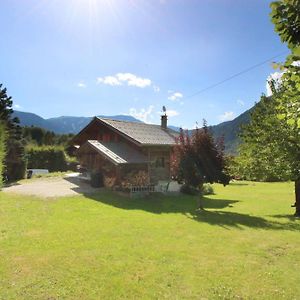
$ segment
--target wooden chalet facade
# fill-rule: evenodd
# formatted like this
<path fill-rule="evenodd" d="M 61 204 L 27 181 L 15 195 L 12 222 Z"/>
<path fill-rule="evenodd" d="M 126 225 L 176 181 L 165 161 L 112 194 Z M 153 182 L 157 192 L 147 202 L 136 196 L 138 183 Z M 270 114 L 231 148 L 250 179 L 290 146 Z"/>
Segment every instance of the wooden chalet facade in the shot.
<path fill-rule="evenodd" d="M 167 115 L 161 116 L 161 125 L 155 125 L 136 122 L 131 122 L 108 119 L 95 117 L 84 129 L 73 138 L 72 143 L 77 149 L 76 153 L 81 166 L 92 172 L 101 172 L 105 178 L 114 178 L 114 185 L 119 185 L 126 176 L 132 172 L 144 171 L 148 176 L 149 180 L 148 184 L 157 184 L 159 180 L 170 180 L 170 159 L 172 148 L 176 143 L 177 132 L 167 128 Z"/>

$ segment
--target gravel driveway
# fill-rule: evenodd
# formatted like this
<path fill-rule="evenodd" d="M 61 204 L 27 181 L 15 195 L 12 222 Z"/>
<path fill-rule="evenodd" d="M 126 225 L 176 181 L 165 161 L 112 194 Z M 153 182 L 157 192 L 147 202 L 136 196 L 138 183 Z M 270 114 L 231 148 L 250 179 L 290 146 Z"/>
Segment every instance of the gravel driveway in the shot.
<path fill-rule="evenodd" d="M 42 197 L 58 197 L 76 195 L 88 193 L 95 193 L 101 189 L 93 188 L 86 182 L 79 179 L 77 173 L 73 173 L 75 174 L 70 174 L 65 177 L 55 178 L 42 178 L 32 179 L 20 184 L 17 184 L 9 187 L 3 188 L 3 192 L 9 192 L 18 194 L 39 196 Z"/>

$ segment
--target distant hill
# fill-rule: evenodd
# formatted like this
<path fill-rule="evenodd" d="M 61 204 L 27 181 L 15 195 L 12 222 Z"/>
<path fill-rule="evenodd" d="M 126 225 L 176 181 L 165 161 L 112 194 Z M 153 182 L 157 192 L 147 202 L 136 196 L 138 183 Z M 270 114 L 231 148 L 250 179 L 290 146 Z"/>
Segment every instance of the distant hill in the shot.
<path fill-rule="evenodd" d="M 45 119 L 35 114 L 26 112 L 14 111 L 14 116 L 18 117 L 22 126 L 35 126 L 39 127 L 62 134 L 67 133 L 72 133 L 76 134 L 82 129 L 91 121 L 92 117 L 82 117 L 64 116 L 53 118 Z M 242 124 L 247 124 L 250 119 L 250 113 L 253 108 L 246 111 L 239 116 L 233 120 L 225 122 L 209 127 L 213 134 L 214 138 L 219 138 L 224 136 L 225 148 L 226 153 L 235 154 L 239 143 L 238 133 L 240 132 L 240 128 Z M 118 120 L 128 121 L 135 122 L 141 122 L 141 121 L 131 116 L 125 115 L 116 115 L 114 116 L 98 116 L 101 117 L 110 118 Z M 179 132 L 180 128 L 175 126 L 170 125 L 169 128 L 170 128 Z"/>
<path fill-rule="evenodd" d="M 224 137 L 225 151 L 228 154 L 233 154 L 233 155 L 237 153 L 237 148 L 239 143 L 239 139 L 238 134 L 239 134 L 241 129 L 241 125 L 244 125 L 249 123 L 250 119 L 250 114 L 253 109 L 254 108 L 251 108 L 240 115 L 234 119 L 230 121 L 223 122 L 217 125 L 212 126 L 208 126 L 211 131 L 215 139 L 221 138 Z M 175 126 L 169 126 L 169 127 L 174 130 L 179 132 L 180 128 Z M 193 129 L 188 131 L 192 133 Z"/>
<path fill-rule="evenodd" d="M 240 115 L 234 119 L 230 121 L 227 121 L 210 127 L 211 130 L 215 139 L 220 138 L 224 135 L 225 151 L 226 153 L 235 154 L 236 154 L 237 148 L 239 143 L 239 139 L 238 135 L 241 129 L 241 125 L 248 124 L 250 120 L 250 114 L 253 109 L 254 108 L 251 108 Z"/>
<path fill-rule="evenodd" d="M 35 126 L 43 128 L 47 130 L 53 131 L 56 133 L 63 134 L 68 133 L 72 133 L 76 134 L 82 129 L 91 121 L 92 117 L 82 117 L 64 116 L 53 118 L 45 119 L 35 114 L 27 112 L 14 111 L 13 117 L 19 117 L 21 126 Z M 131 116 L 125 115 L 116 115 L 114 116 L 97 116 L 100 117 L 111 118 L 117 120 L 129 121 L 134 122 L 141 122 L 141 121 Z"/>

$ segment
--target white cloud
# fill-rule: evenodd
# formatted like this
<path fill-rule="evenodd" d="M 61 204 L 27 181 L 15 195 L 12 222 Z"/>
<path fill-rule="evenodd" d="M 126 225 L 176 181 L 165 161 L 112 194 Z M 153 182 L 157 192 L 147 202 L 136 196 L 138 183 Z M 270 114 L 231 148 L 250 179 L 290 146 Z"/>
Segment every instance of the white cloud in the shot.
<path fill-rule="evenodd" d="M 104 77 L 101 77 L 97 78 L 97 82 L 100 83 L 102 83 L 108 85 L 114 86 L 121 85 L 121 83 L 116 77 L 112 76 L 108 76 Z"/>
<path fill-rule="evenodd" d="M 15 104 L 13 106 L 14 109 L 21 109 L 23 107 L 19 106 L 21 105 Z"/>
<path fill-rule="evenodd" d="M 85 88 L 88 86 L 83 82 L 82 81 L 80 82 L 76 85 L 80 88 Z"/>
<path fill-rule="evenodd" d="M 174 117 L 179 115 L 179 112 L 175 110 L 166 110 L 166 112 L 165 112 L 168 117 Z M 161 115 L 163 113 L 161 112 L 157 112 L 157 114 Z"/>
<path fill-rule="evenodd" d="M 243 106 L 245 105 L 245 102 L 243 100 L 239 99 L 238 98 L 237 103 L 238 105 Z"/>
<path fill-rule="evenodd" d="M 154 92 L 158 93 L 160 91 L 160 87 L 155 85 L 153 85 L 153 88 Z"/>
<path fill-rule="evenodd" d="M 174 117 L 179 115 L 179 112 L 175 110 L 167 110 L 166 113 L 168 117 Z"/>
<path fill-rule="evenodd" d="M 275 87 L 277 87 L 279 86 L 281 82 L 281 78 L 283 74 L 283 72 L 275 72 L 273 73 L 272 73 L 268 76 L 266 84 L 266 94 L 267 96 L 271 96 L 272 95 L 272 91 L 270 85 L 270 81 L 274 79 Z"/>
<path fill-rule="evenodd" d="M 267 79 L 266 86 L 266 94 L 267 96 L 271 96 L 272 94 L 272 90 L 270 86 L 270 81 L 273 80 L 276 88 L 280 87 L 280 86 L 282 82 L 281 78 L 286 71 L 284 70 L 280 72 L 275 72 L 270 74 Z M 295 61 L 291 64 L 295 67 L 300 67 L 300 61 L 298 60 L 299 61 Z"/>
<path fill-rule="evenodd" d="M 129 116 L 130 115 L 146 123 L 151 123 L 150 119 L 153 119 L 153 111 L 154 107 L 155 106 L 151 105 L 147 108 L 143 108 L 139 110 L 135 108 L 130 108 L 129 112 Z"/>
<path fill-rule="evenodd" d="M 151 85 L 151 80 L 146 78 L 142 78 L 130 73 L 119 73 L 115 76 L 117 77 L 119 81 L 123 82 L 127 82 L 128 86 L 135 86 L 141 88 L 143 88 Z"/>
<path fill-rule="evenodd" d="M 171 93 L 173 94 L 169 96 L 168 99 L 172 101 L 179 101 L 182 97 L 183 99 L 183 94 L 179 92 L 173 92 L 175 93 Z"/>
<path fill-rule="evenodd" d="M 144 88 L 148 86 L 151 86 L 152 83 L 150 79 L 146 78 L 139 77 L 134 74 L 130 73 L 117 73 L 116 75 L 112 76 L 111 75 L 97 78 L 97 82 L 100 83 L 113 86 L 119 86 L 125 84 L 129 86 L 133 86 L 141 88 Z"/>
<path fill-rule="evenodd" d="M 231 112 L 226 112 L 223 114 L 219 116 L 220 121 L 224 122 L 225 121 L 229 121 L 233 119 L 234 119 L 235 115 L 234 112 L 230 111 Z"/>

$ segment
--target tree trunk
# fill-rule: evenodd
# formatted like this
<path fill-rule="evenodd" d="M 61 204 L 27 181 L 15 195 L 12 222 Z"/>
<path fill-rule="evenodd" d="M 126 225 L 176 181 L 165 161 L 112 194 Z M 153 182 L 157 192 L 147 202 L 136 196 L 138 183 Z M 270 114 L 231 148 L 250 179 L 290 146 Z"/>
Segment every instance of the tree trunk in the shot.
<path fill-rule="evenodd" d="M 296 216 L 300 217 L 300 179 L 299 179 L 295 181 L 295 206 L 296 210 L 295 215 Z"/>

